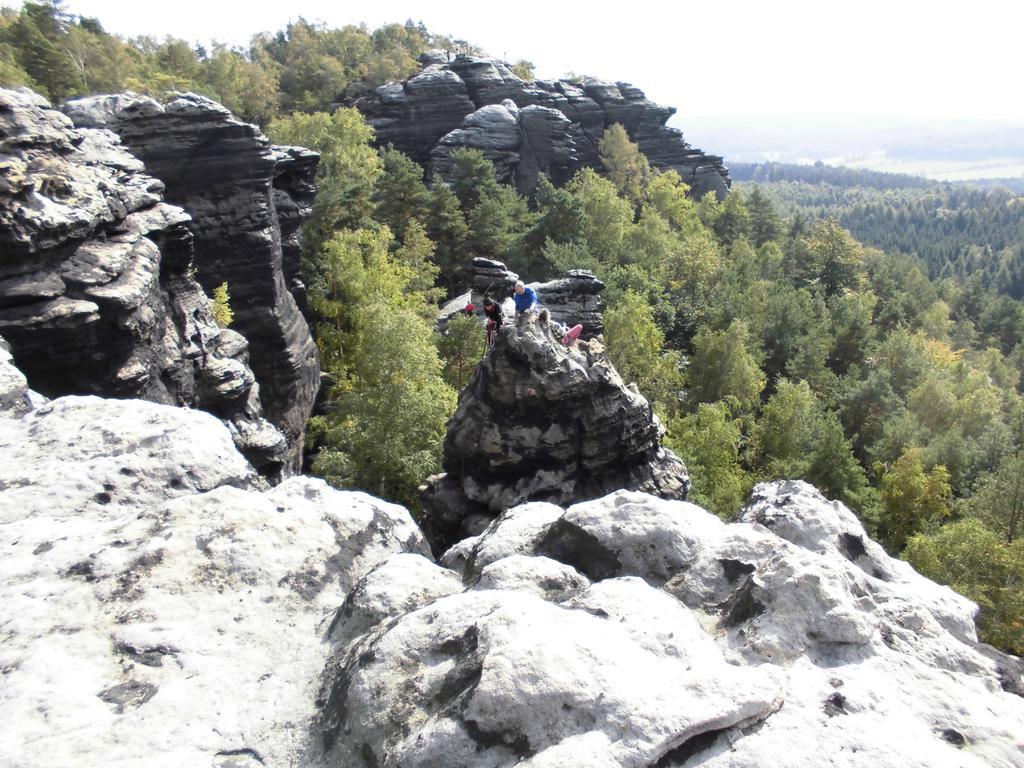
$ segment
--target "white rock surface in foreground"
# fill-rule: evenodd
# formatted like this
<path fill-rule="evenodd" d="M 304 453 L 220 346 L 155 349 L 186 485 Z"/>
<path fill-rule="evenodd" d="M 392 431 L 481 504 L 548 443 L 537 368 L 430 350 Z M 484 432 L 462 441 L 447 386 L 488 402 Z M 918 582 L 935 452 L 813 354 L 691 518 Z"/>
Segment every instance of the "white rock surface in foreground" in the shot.
<path fill-rule="evenodd" d="M 695 505 L 625 491 L 563 509 L 550 504 L 530 503 L 505 512 L 480 535 L 457 544 L 441 561 L 462 573 L 465 591 L 428 598 L 420 580 L 388 579 L 386 568 L 377 569 L 364 595 L 383 594 L 377 627 L 337 650 L 327 667 L 320 725 L 330 766 L 430 768 L 727 766 L 731 768 L 849 766 L 929 767 L 1024 766 L 1024 706 L 1020 661 L 977 643 L 972 622 L 975 605 L 886 555 L 848 510 L 799 481 L 759 485 L 740 523 L 726 524 Z M 373 613 L 370 599 L 361 606 L 362 627 Z M 395 615 L 404 594 L 409 610 Z M 418 570 L 437 576 L 425 560 Z"/>
<path fill-rule="evenodd" d="M 320 743 L 309 744 L 316 692 L 328 648 L 322 641 L 329 621 L 353 583 L 393 552 L 426 552 L 422 536 L 404 509 L 359 493 L 339 492 L 312 478 L 294 478 L 271 490 L 259 491 L 255 472 L 235 449 L 227 429 L 210 414 L 143 402 L 67 396 L 20 417 L 0 419 L 0 661 L 0 764 L 7 766 L 297 766 L 315 763 Z"/>

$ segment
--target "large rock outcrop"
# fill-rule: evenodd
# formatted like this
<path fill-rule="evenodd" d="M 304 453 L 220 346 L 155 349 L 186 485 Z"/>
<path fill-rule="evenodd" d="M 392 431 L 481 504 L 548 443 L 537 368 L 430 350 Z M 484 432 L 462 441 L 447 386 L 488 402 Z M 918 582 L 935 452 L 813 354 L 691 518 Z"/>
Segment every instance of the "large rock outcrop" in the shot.
<path fill-rule="evenodd" d="M 1 765 L 22 768 L 49 766 L 213 766 L 217 767 L 318 766 L 322 749 L 314 730 L 317 688 L 330 646 L 322 642 L 333 614 L 357 580 L 395 553 L 427 553 L 424 539 L 405 509 L 359 493 L 332 490 L 321 480 L 294 476 L 270 490 L 234 447 L 228 430 L 209 413 L 139 401 L 68 395 L 37 407 L 26 401 L 24 383 L 3 387 L 19 378 L 0 348 L 0 602 L 0 676 Z"/>
<path fill-rule="evenodd" d="M 0 245 L 5 253 L 0 265 L 0 327 L 31 386 L 48 396 L 76 393 L 97 393 L 202 408 L 227 420 L 240 447 L 267 475 L 277 476 L 289 459 L 285 437 L 264 419 L 246 340 L 234 330 L 219 329 L 211 313 L 209 300 L 194 277 L 192 220 L 186 210 L 163 202 L 164 184 L 146 172 L 143 163 L 123 148 L 114 134 L 101 128 L 76 129 L 68 118 L 28 90 L 0 90 L 0 137 L 4 154 L 0 167 Z"/>
<path fill-rule="evenodd" d="M 731 182 L 721 159 L 688 146 L 678 130 L 665 125 L 676 109 L 655 104 L 633 85 L 586 78 L 576 81 L 523 81 L 501 60 L 463 56 L 449 57 L 437 53 L 422 56 L 423 70 L 406 81 L 383 86 L 354 102 L 374 126 L 379 144 L 392 144 L 444 179 L 450 171 L 452 151 L 462 147 L 481 149 L 494 163 L 500 177 L 526 194 L 533 190 L 542 172 L 558 184 L 566 181 L 579 167 L 600 167 L 597 146 L 606 128 L 619 122 L 656 168 L 677 171 L 698 197 L 710 192 L 724 197 Z"/>
<path fill-rule="evenodd" d="M 329 766 L 594 768 L 715 767 L 818 768 L 822 766 L 944 768 L 1024 765 L 1024 714 L 1020 661 L 977 643 L 971 620 L 977 606 L 886 555 L 844 506 L 827 500 L 803 482 L 760 485 L 739 523 L 727 524 L 692 504 L 623 491 L 567 508 L 536 502 L 507 510 L 479 536 L 465 540 L 446 554 L 442 563 L 463 575 L 461 590 L 446 570 L 408 554 L 383 564 L 358 583 L 333 623 L 336 651 L 325 671 L 320 728 Z"/>
<path fill-rule="evenodd" d="M 260 386 L 260 394 L 266 417 L 289 439 L 289 468 L 298 469 L 305 426 L 319 388 L 319 361 L 316 347 L 299 304 L 306 300 L 299 272 L 299 225 L 311 213 L 319 155 L 303 148 L 273 146 L 257 127 L 236 120 L 226 108 L 200 95 L 179 93 L 164 104 L 131 93 L 78 99 L 63 108 L 79 127 L 108 129 L 119 135 L 124 146 L 145 163 L 147 170 L 163 182 L 165 199 L 184 208 L 191 215 L 187 225 L 194 239 L 196 277 L 209 293 L 224 281 L 228 284 L 234 312 L 233 327 L 249 340 L 250 364 Z"/>
<path fill-rule="evenodd" d="M 798 481 L 760 485 L 737 523 L 727 524 L 692 504 L 622 490 L 569 508 L 536 501 L 506 510 L 479 535 L 462 540 L 435 563 L 407 511 L 363 494 L 332 490 L 320 481 L 294 476 L 271 490 L 237 451 L 225 426 L 207 413 L 139 401 L 72 396 L 47 402 L 30 391 L 0 342 L 0 634 L 1 764 L 19 768 L 115 766 L 395 768 L 685 768 L 818 768 L 822 766 L 940 768 L 1024 767 L 1024 663 L 976 642 L 972 620 L 977 606 L 886 555 L 848 510 Z"/>
<path fill-rule="evenodd" d="M 626 387 L 597 340 L 564 348 L 548 323 L 529 313 L 516 322 L 500 329 L 494 346 L 478 366 L 450 421 L 444 445 L 443 467 L 446 473 L 431 478 L 423 490 L 427 513 L 424 524 L 436 544 L 450 543 L 508 508 L 526 501 L 543 500 L 560 504 L 600 496 L 619 488 L 643 490 L 668 498 L 685 499 L 690 484 L 684 464 L 660 443 L 664 430 L 650 405 L 634 387 Z"/>

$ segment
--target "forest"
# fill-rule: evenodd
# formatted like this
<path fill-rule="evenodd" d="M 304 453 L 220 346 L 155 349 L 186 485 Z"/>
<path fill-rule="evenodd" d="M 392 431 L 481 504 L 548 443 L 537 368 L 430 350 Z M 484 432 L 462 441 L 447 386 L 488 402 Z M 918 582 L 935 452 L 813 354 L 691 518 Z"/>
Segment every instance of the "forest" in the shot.
<path fill-rule="evenodd" d="M 802 477 L 851 507 L 888 550 L 979 603 L 983 639 L 1018 654 L 1024 652 L 1024 317 L 1021 265 L 1024 255 L 1024 200 L 1009 192 L 818 172 L 813 180 L 770 174 L 737 185 L 724 201 L 692 198 L 676 173 L 653 169 L 621 126 L 609 126 L 600 145 L 602 170 L 583 169 L 561 189 L 543 179 L 530 199 L 499 183 L 487 158 L 471 149 L 456 153 L 452 184 L 431 183 L 419 165 L 392 148 L 374 148 L 372 129 L 344 98 L 416 71 L 416 55 L 435 46 L 472 52 L 470 43 L 433 35 L 418 23 L 332 29 L 300 20 L 277 33 L 257 36 L 246 49 L 198 48 L 179 40 L 125 39 L 105 33 L 99 20 L 70 17 L 56 4 L 30 3 L 0 16 L 0 84 L 32 86 L 55 101 L 95 92 L 193 90 L 214 97 L 278 141 L 321 151 L 320 192 L 304 240 L 304 267 L 323 365 L 332 380 L 328 406 L 310 425 L 316 472 L 338 486 L 357 487 L 416 508 L 418 483 L 438 469 L 446 421 L 483 348 L 483 332 L 470 317 L 457 319 L 444 337 L 436 332 L 437 303 L 463 286 L 461 270 L 476 254 L 498 258 L 532 281 L 561 275 L 568 268 L 590 268 L 606 283 L 605 344 L 614 363 L 653 403 L 668 429 L 667 444 L 685 460 L 693 476 L 693 500 L 727 519 L 739 510 L 756 481 Z M 529 78 L 532 66 L 519 61 L 516 72 Z"/>
<path fill-rule="evenodd" d="M 820 163 L 810 166 L 767 163 L 731 165 L 732 178 L 742 182 L 740 188 L 753 184 L 772 199 L 780 211 L 790 215 L 799 214 L 813 221 L 835 216 L 859 241 L 887 252 L 911 255 L 921 260 L 931 277 L 939 281 L 948 278 L 976 284 L 982 290 L 989 288 L 1018 300 L 1024 297 L 1024 195 L 1005 184 L 945 183 L 916 177 L 858 169 L 829 167 Z"/>

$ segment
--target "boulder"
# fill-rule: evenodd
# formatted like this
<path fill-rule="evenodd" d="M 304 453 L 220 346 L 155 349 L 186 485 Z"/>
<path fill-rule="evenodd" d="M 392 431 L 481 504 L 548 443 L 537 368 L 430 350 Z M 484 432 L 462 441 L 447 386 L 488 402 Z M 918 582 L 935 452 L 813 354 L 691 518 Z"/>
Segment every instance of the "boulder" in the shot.
<path fill-rule="evenodd" d="M 0 344 L 0 586 L 1 764 L 20 766 L 343 766 L 607 768 L 874 765 L 951 768 L 1024 765 L 1024 664 L 977 641 L 972 624 L 977 606 L 886 555 L 849 510 L 799 481 L 758 485 L 738 521 L 729 524 L 688 502 L 623 490 L 568 506 L 539 500 L 511 507 L 433 562 L 423 536 L 406 510 L 362 493 L 333 490 L 320 480 L 294 476 L 271 489 L 235 448 L 229 428 L 212 414 L 142 401 L 70 396 L 46 402 L 34 396 Z"/>
<path fill-rule="evenodd" d="M 684 499 L 690 485 L 686 469 L 677 457 L 659 444 L 665 431 L 646 400 L 634 389 L 626 388 L 598 341 L 583 342 L 567 349 L 553 333 L 550 324 L 529 313 L 516 322 L 499 329 L 495 344 L 475 371 L 448 425 L 443 458 L 445 474 L 431 478 L 422 490 L 428 512 L 423 522 L 435 545 L 447 545 L 469 532 L 462 524 L 480 513 L 493 517 L 508 508 L 532 499 L 560 504 L 596 497 L 618 488 L 645 490 L 670 498 Z"/>
<path fill-rule="evenodd" d="M 163 202 L 165 185 L 147 173 L 142 162 L 123 148 L 117 136 L 103 127 L 77 127 L 40 97 L 26 90 L 1 90 L 0 95 L 0 133 L 8 152 L 2 172 L 6 181 L 0 188 L 0 242 L 7 254 L 0 268 L 0 328 L 30 386 L 48 396 L 93 393 L 201 408 L 216 414 L 233 425 L 240 449 L 268 476 L 277 477 L 287 460 L 285 437 L 264 420 L 254 376 L 248 365 L 248 345 L 239 334 L 217 327 L 208 298 L 194 278 L 192 219 L 182 208 Z M 145 114 L 156 107 L 142 99 L 134 109 Z M 128 97 L 111 97 L 108 101 L 130 109 Z"/>
<path fill-rule="evenodd" d="M 504 183 L 511 183 L 520 161 L 519 151 L 521 140 L 518 113 L 514 114 L 502 104 L 485 106 L 466 116 L 460 127 L 444 135 L 430 151 L 429 175 L 450 180 L 452 173 L 452 154 L 457 150 L 465 148 L 478 149 L 493 163 L 498 180 Z"/>
<path fill-rule="evenodd" d="M 162 180 L 166 200 L 187 210 L 190 217 L 185 223 L 194 240 L 195 276 L 209 294 L 222 283 L 228 283 L 234 314 L 233 327 L 249 340 L 249 362 L 259 387 L 259 400 L 267 418 L 286 438 L 285 474 L 299 470 L 305 426 L 318 391 L 320 371 L 317 350 L 301 308 L 305 306 L 305 289 L 300 276 L 299 225 L 309 216 L 316 191 L 315 176 L 320 156 L 306 149 L 273 146 L 257 127 L 237 120 L 221 105 L 198 94 L 173 94 L 166 103 L 129 93 L 112 96 L 98 96 L 68 101 L 63 110 L 80 127 L 101 127 L 116 132 L 125 148 L 145 163 L 148 172 Z"/>
<path fill-rule="evenodd" d="M 694 766 L 939 766 L 1024 766 L 1024 714 L 1019 661 L 978 643 L 968 626 L 977 606 L 884 554 L 844 505 L 827 500 L 804 482 L 781 482 L 759 485 L 739 522 L 728 524 L 693 504 L 624 491 L 567 507 L 533 502 L 506 510 L 481 534 L 458 543 L 442 560 L 460 573 L 467 588 L 387 617 L 326 664 L 319 725 L 329 764 L 360 768 L 376 765 L 431 766 Z"/>
<path fill-rule="evenodd" d="M 314 735 L 316 689 L 331 646 L 324 641 L 331 617 L 356 582 L 394 553 L 426 553 L 425 541 L 405 509 L 359 493 L 332 490 L 321 480 L 294 476 L 270 490 L 234 447 L 228 429 L 208 413 L 133 400 L 107 400 L 91 397 L 62 397 L 17 418 L 0 418 L 0 598 L 3 602 L 0 707 L 5 733 L 0 749 L 0 764 L 15 766 L 240 766 L 317 764 L 323 749 Z"/>
<path fill-rule="evenodd" d="M 598 584 L 579 596 L 569 610 L 528 592 L 481 590 L 448 596 L 410 612 L 364 636 L 340 662 L 329 668 L 321 727 L 329 765 L 364 766 L 609 766 L 640 768 L 658 764 L 721 729 L 752 724 L 769 716 L 781 703 L 783 676 L 773 669 L 741 669 L 731 665 L 694 618 L 676 601 L 636 579 Z M 672 641 L 663 645 L 655 641 L 659 629 Z"/>
<path fill-rule="evenodd" d="M 17 417 L 45 402 L 45 398 L 30 390 L 24 375 L 14 364 L 9 344 L 0 336 L 0 417 Z"/>

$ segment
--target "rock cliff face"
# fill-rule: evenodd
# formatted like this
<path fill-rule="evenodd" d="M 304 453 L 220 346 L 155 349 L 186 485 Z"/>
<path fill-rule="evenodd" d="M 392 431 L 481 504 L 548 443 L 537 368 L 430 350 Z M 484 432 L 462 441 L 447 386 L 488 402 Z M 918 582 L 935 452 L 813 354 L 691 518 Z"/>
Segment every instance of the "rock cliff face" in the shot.
<path fill-rule="evenodd" d="M 267 418 L 286 434 L 290 445 L 289 466 L 298 468 L 303 432 L 319 387 L 319 361 L 315 345 L 298 304 L 306 299 L 299 275 L 298 228 L 308 214 L 316 191 L 315 176 L 319 155 L 301 148 L 273 146 L 256 127 L 236 120 L 226 109 L 211 100 L 192 94 L 177 95 L 165 104 L 132 94 L 86 98 L 70 102 L 63 108 L 79 127 L 111 129 L 165 186 L 166 199 L 190 212 L 188 227 L 194 238 L 196 277 L 208 292 L 227 281 L 235 314 L 233 326 L 250 341 L 250 363 L 260 386 L 260 394 Z"/>
<path fill-rule="evenodd" d="M 143 163 L 123 149 L 115 135 L 104 129 L 75 129 L 70 120 L 30 91 L 0 91 L 0 137 L 5 155 L 0 170 L 0 244 L 5 254 L 0 266 L 0 330 L 11 344 L 13 355 L 35 389 L 49 396 L 73 393 L 99 393 L 202 408 L 227 420 L 241 449 L 268 475 L 277 475 L 289 459 L 285 436 L 264 420 L 246 340 L 233 330 L 220 329 L 213 320 L 207 297 L 193 277 L 193 222 L 186 211 L 163 201 L 164 184 L 144 171 Z"/>
<path fill-rule="evenodd" d="M 760 485 L 737 523 L 727 524 L 690 503 L 623 491 L 565 508 L 539 501 L 507 509 L 479 535 L 459 542 L 436 564 L 407 511 L 363 494 L 331 490 L 320 481 L 294 476 L 270 491 L 236 449 L 226 426 L 206 413 L 139 401 L 67 396 L 48 402 L 30 392 L 0 343 L 0 596 L 1 764 L 23 767 L 108 765 L 341 768 L 595 768 L 895 766 L 950 768 L 1024 765 L 1024 664 L 975 641 L 972 603 L 886 556 L 849 511 L 800 482 Z"/>
<path fill-rule="evenodd" d="M 646 400 L 635 389 L 626 387 L 596 340 L 566 349 L 554 335 L 550 326 L 535 316 L 526 315 L 514 324 L 500 329 L 494 347 L 479 365 L 450 420 L 444 446 L 443 474 L 430 479 L 423 490 L 427 512 L 424 524 L 435 543 L 443 545 L 465 535 L 511 506 L 527 501 L 540 500 L 563 503 L 600 496 L 619 488 L 639 489 L 668 498 L 685 499 L 690 484 L 685 467 L 677 457 L 659 444 L 664 430 Z"/>
<path fill-rule="evenodd" d="M 676 170 L 698 197 L 712 191 L 722 198 L 731 183 L 721 159 L 688 146 L 679 131 L 665 124 L 676 110 L 650 102 L 636 86 L 584 77 L 581 81 L 523 81 L 499 60 L 459 56 L 450 61 L 444 54 L 428 54 L 421 59 L 425 68 L 405 82 L 385 85 L 354 102 L 374 126 L 380 145 L 390 143 L 429 168 L 430 172 L 446 179 L 451 167 L 451 152 L 461 147 L 480 148 L 495 164 L 500 177 L 526 194 L 533 190 L 541 172 L 557 184 L 565 182 L 579 167 L 600 165 L 597 147 L 605 129 L 620 122 L 656 168 Z"/>

